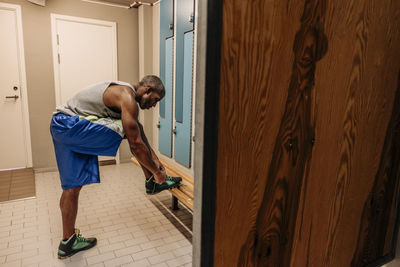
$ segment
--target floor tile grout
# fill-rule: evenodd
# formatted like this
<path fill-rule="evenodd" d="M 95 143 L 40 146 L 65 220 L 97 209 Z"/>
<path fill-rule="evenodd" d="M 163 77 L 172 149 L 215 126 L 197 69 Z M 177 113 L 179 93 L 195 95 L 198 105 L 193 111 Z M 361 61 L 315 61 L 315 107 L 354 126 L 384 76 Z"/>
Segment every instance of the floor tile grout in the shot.
<path fill-rule="evenodd" d="M 101 183 L 83 187 L 81 194 L 77 222 L 77 228 L 81 227 L 82 235 L 93 234 L 98 237 L 99 242 L 98 246 L 85 252 L 81 252 L 66 260 L 62 261 L 56 258 L 57 248 L 62 232 L 61 219 L 58 203 L 61 193 L 60 184 L 57 172 L 46 172 L 36 173 L 36 198 L 17 201 L 4 202 L 0 203 L 0 244 L 5 240 L 7 247 L 0 246 L 0 265 L 10 259 L 19 266 L 29 265 L 60 266 L 86 266 L 90 264 L 106 266 L 116 266 L 140 264 L 151 266 L 151 263 L 167 266 L 191 266 L 191 236 L 187 234 L 191 229 L 191 216 L 183 207 L 177 211 L 171 211 L 172 215 L 165 209 L 170 209 L 171 195 L 167 192 L 163 192 L 155 196 L 148 197 L 144 192 L 143 175 L 138 167 L 130 163 L 125 164 L 101 166 Z M 172 220 L 167 219 L 175 217 L 181 220 L 184 226 Z"/>

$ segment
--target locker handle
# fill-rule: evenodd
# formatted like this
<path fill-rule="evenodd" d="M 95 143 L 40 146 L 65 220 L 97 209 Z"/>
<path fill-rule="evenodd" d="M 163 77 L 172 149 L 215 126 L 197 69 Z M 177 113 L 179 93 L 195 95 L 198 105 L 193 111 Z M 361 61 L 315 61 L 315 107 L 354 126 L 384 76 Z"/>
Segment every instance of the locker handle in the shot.
<path fill-rule="evenodd" d="M 172 131 L 172 132 L 175 136 L 177 132 L 176 129 L 176 125 Z"/>
<path fill-rule="evenodd" d="M 190 15 L 188 21 L 188 22 L 193 23 L 194 21 L 194 15 Z"/>

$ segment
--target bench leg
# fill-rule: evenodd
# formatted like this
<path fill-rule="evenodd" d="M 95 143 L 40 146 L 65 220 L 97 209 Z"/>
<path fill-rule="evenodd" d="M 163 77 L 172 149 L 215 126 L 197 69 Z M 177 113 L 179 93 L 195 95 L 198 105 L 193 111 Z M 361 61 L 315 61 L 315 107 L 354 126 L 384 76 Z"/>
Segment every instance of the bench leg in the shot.
<path fill-rule="evenodd" d="M 177 210 L 179 209 L 178 204 L 178 199 L 174 196 L 172 196 L 172 208 L 173 210 Z"/>

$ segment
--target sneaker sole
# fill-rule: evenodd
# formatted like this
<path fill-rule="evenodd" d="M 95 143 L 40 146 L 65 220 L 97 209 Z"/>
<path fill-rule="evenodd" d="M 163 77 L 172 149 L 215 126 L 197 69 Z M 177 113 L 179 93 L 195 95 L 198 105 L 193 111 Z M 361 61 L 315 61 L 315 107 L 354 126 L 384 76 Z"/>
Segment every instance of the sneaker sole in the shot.
<path fill-rule="evenodd" d="M 179 188 L 180 186 L 180 184 L 178 184 L 176 185 L 171 187 L 167 189 L 166 189 L 156 192 L 152 193 L 154 192 L 147 192 L 146 190 L 146 194 L 149 195 L 154 195 L 159 193 L 163 191 L 175 188 Z"/>
<path fill-rule="evenodd" d="M 81 251 L 84 251 L 94 247 L 94 245 L 95 247 L 97 243 L 97 239 L 96 242 L 94 242 L 93 246 L 83 248 L 79 250 L 74 251 L 70 254 L 62 256 L 60 255 L 58 255 L 58 259 L 65 259 L 70 257 Z"/>

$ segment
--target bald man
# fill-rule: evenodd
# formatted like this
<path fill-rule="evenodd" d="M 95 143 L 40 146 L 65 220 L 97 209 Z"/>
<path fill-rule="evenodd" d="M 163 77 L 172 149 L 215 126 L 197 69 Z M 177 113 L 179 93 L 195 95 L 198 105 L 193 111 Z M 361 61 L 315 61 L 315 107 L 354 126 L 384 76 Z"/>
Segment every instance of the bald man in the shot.
<path fill-rule="evenodd" d="M 164 167 L 149 144 L 142 127 L 138 120 L 139 109 L 152 109 L 165 95 L 165 90 L 161 80 L 157 76 L 147 75 L 136 85 L 118 81 L 109 81 L 96 84 L 84 89 L 71 98 L 66 105 L 57 107 L 57 111 L 52 118 L 50 129 L 53 140 L 63 193 L 60 200 L 60 206 L 63 224 L 63 239 L 60 243 L 58 253 L 60 259 L 68 257 L 80 251 L 91 248 L 97 244 L 96 238 L 84 238 L 75 227 L 75 223 L 77 215 L 79 194 L 82 186 L 93 183 L 99 183 L 100 179 L 98 163 L 98 155 L 107 156 L 115 156 L 123 138 L 127 138 L 132 153 L 137 159 L 141 166 L 146 178 L 145 187 L 147 194 L 155 194 L 167 189 L 177 187 L 183 179 L 179 177 L 168 177 Z"/>

